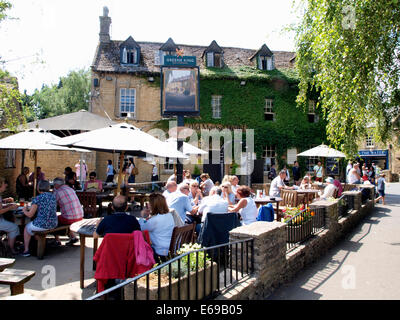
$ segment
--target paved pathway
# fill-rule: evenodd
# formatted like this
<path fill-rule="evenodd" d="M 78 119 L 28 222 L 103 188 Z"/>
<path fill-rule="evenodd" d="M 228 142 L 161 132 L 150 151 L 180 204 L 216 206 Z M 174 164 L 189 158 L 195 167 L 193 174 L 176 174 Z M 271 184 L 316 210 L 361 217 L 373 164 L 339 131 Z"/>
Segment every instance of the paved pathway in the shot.
<path fill-rule="evenodd" d="M 353 299 L 364 300 L 374 299 L 385 300 L 400 299 L 400 183 L 388 183 L 386 187 L 386 197 L 385 206 L 377 204 L 373 212 L 362 221 L 346 238 L 341 241 L 317 262 L 300 272 L 296 278 L 289 284 L 283 286 L 274 292 L 268 299 L 275 300 L 316 300 L 320 299 L 331 300 L 349 300 Z"/>

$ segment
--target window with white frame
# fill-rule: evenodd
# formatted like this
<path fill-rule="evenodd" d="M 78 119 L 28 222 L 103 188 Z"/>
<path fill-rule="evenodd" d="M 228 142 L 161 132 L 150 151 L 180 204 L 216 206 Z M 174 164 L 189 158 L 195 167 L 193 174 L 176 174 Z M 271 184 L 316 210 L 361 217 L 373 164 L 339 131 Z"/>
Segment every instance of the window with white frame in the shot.
<path fill-rule="evenodd" d="M 308 157 L 307 160 L 307 172 L 308 172 L 312 173 L 313 171 L 314 166 L 317 165 L 318 161 L 319 161 L 318 157 Z"/>
<path fill-rule="evenodd" d="M 222 96 L 213 95 L 211 101 L 212 113 L 212 117 L 215 119 L 220 119 L 221 117 L 221 102 Z"/>
<path fill-rule="evenodd" d="M 263 56 L 260 55 L 259 58 L 259 69 L 262 70 L 273 70 L 274 68 L 274 61 L 273 57 Z"/>
<path fill-rule="evenodd" d="M 265 120 L 273 121 L 274 119 L 274 99 L 268 98 L 265 99 L 264 116 Z"/>
<path fill-rule="evenodd" d="M 10 149 L 5 151 L 5 168 L 15 168 L 15 149 Z"/>
<path fill-rule="evenodd" d="M 374 139 L 372 135 L 367 135 L 366 138 L 366 147 L 374 147 Z"/>
<path fill-rule="evenodd" d="M 120 91 L 120 117 L 135 118 L 136 102 L 136 90 L 131 88 L 121 88 Z"/>
<path fill-rule="evenodd" d="M 264 164 L 264 172 L 269 172 L 271 168 L 271 166 L 275 164 L 276 162 L 276 147 L 273 145 L 267 145 L 264 150 L 263 154 Z"/>
<path fill-rule="evenodd" d="M 164 165 L 164 171 L 173 171 L 174 169 L 174 160 L 172 159 L 166 158 Z"/>
<path fill-rule="evenodd" d="M 308 122 L 313 123 L 315 123 L 319 121 L 319 117 L 318 116 L 315 112 L 316 108 L 316 104 L 315 100 L 309 100 L 308 103 Z"/>
<path fill-rule="evenodd" d="M 134 49 L 124 47 L 123 49 L 122 56 L 122 63 L 125 64 L 138 64 L 138 49 L 134 48 Z"/>
<path fill-rule="evenodd" d="M 222 67 L 222 55 L 219 53 L 211 52 L 207 52 L 207 67 Z"/>

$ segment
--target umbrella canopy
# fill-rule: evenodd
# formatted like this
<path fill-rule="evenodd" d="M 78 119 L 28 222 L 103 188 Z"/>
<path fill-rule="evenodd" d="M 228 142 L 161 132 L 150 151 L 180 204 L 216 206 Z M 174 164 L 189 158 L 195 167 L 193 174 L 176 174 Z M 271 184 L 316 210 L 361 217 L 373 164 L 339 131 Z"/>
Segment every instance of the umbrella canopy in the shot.
<path fill-rule="evenodd" d="M 117 123 L 106 118 L 90 112 L 85 110 L 81 110 L 76 112 L 75 112 L 38 120 L 30 122 L 26 124 L 27 129 L 40 128 L 50 131 L 87 131 L 105 127 Z M 16 130 L 21 131 L 25 129 L 23 125 L 20 125 Z M 1 131 L 8 131 L 8 129 L 4 129 Z"/>
<path fill-rule="evenodd" d="M 11 135 L 0 140 L 0 149 L 8 149 L 29 150 L 33 150 L 37 151 L 41 150 L 56 151 L 68 151 L 91 152 L 84 149 L 78 149 L 65 147 L 52 144 L 50 142 L 57 142 L 60 138 L 50 133 L 43 129 L 39 128 L 29 129 L 19 133 Z"/>
<path fill-rule="evenodd" d="M 182 149 L 183 154 L 188 155 L 196 155 L 207 154 L 209 153 L 205 151 L 196 147 L 189 143 L 183 142 L 183 151 Z M 170 144 L 171 144 L 171 147 L 176 148 L 177 148 L 177 139 L 173 138 L 170 138 L 165 141 Z"/>
<path fill-rule="evenodd" d="M 297 156 L 319 157 L 334 158 L 344 158 L 345 154 L 335 149 L 329 147 L 326 145 L 322 144 L 318 146 L 298 154 Z"/>
<path fill-rule="evenodd" d="M 144 156 L 148 154 L 161 157 L 178 158 L 188 158 L 184 154 L 178 151 L 176 147 L 171 147 L 171 145 L 158 139 L 147 133 L 142 131 L 134 126 L 126 123 L 115 124 L 107 127 L 67 137 L 61 138 L 54 143 L 58 145 L 75 147 L 104 152 L 110 152 L 123 153 L 138 156 Z"/>

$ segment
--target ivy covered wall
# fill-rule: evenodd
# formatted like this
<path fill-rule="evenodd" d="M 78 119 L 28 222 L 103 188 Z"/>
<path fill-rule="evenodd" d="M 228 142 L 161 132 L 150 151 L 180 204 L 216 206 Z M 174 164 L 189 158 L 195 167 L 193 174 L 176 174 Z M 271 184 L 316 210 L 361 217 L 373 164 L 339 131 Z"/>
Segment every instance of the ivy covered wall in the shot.
<path fill-rule="evenodd" d="M 316 112 L 319 116 L 319 120 L 316 124 L 308 122 L 307 112 L 296 106 L 296 97 L 298 93 L 297 80 L 291 70 L 285 70 L 262 71 L 255 68 L 244 67 L 243 70 L 231 70 L 210 68 L 201 74 L 200 81 L 200 117 L 193 118 L 185 117 L 185 124 L 205 123 L 230 127 L 245 126 L 249 129 L 255 129 L 255 150 L 258 160 L 262 158 L 265 145 L 275 145 L 278 165 L 280 169 L 286 162 L 286 150 L 295 147 L 299 153 L 314 145 L 318 145 L 326 141 L 325 127 L 326 123 L 318 109 Z M 222 96 L 221 103 L 221 119 L 213 119 L 212 114 L 211 100 L 213 95 Z M 274 98 L 274 121 L 265 120 L 264 116 L 265 98 Z M 305 158 L 299 157 L 300 166 L 305 167 Z M 241 85 L 241 81 L 245 81 L 245 85 Z M 164 127 L 166 122 L 159 124 Z M 310 98 L 316 98 L 314 93 Z"/>

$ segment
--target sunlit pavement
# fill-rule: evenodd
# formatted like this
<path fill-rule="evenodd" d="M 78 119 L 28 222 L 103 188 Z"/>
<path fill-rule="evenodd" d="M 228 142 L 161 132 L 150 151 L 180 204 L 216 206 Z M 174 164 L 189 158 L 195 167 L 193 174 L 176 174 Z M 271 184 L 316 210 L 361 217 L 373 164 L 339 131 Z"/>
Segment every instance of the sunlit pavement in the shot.
<path fill-rule="evenodd" d="M 268 299 L 275 300 L 315 300 L 319 299 L 330 300 L 367 300 L 371 299 L 384 300 L 400 299 L 400 238 L 399 234 L 400 226 L 400 183 L 387 183 L 385 205 L 377 204 L 373 212 L 362 221 L 345 239 L 341 241 L 317 262 L 300 272 L 292 282 L 276 290 Z"/>

